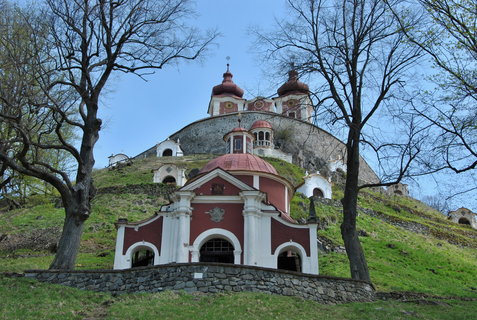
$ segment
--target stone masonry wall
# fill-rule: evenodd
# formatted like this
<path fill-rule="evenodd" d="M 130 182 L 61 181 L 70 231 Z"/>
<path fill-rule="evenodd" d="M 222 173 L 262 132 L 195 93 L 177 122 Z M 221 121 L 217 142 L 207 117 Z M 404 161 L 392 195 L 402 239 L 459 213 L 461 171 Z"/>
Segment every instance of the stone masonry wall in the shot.
<path fill-rule="evenodd" d="M 213 293 L 231 291 L 237 292 L 244 291 L 262 292 L 281 295 L 301 297 L 305 299 L 318 301 L 322 303 L 340 303 L 356 301 L 371 301 L 375 299 L 375 291 L 371 284 L 366 282 L 340 278 L 301 274 L 300 273 L 264 268 L 213 263 L 196 263 L 192 264 L 174 264 L 122 270 L 95 270 L 73 271 L 35 270 L 25 271 L 25 276 L 34 278 L 40 281 L 64 285 L 88 290 L 115 293 L 157 292 L 168 290 L 183 290 L 190 293 L 196 292 Z"/>
<path fill-rule="evenodd" d="M 345 144 L 329 133 L 307 122 L 268 112 L 241 112 L 241 126 L 248 130 L 256 120 L 265 120 L 272 124 L 274 132 L 274 143 L 281 151 L 291 154 L 293 158 L 293 163 L 311 172 L 319 170 L 323 174 L 327 174 L 327 163 L 340 157 L 345 159 Z M 207 118 L 194 122 L 188 125 L 169 137 L 175 141 L 180 138 L 180 143 L 185 155 L 206 153 L 211 154 L 224 154 L 226 150 L 226 145 L 222 137 L 228 132 L 239 125 L 237 112 L 224 115 Z M 360 169 L 360 179 L 369 182 L 379 182 L 378 177 L 365 161 L 361 158 Z M 155 146 L 134 157 L 137 159 L 156 155 Z"/>

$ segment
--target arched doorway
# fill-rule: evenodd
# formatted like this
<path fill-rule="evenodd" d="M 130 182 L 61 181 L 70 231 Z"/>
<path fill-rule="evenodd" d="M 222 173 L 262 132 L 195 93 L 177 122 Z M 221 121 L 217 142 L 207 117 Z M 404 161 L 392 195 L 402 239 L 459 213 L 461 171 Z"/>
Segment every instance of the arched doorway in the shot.
<path fill-rule="evenodd" d="M 313 197 L 317 197 L 322 198 L 324 197 L 323 191 L 322 190 L 318 188 L 314 188 L 313 191 Z"/>
<path fill-rule="evenodd" d="M 467 219 L 463 217 L 459 219 L 458 222 L 460 224 L 470 225 L 470 221 Z"/>
<path fill-rule="evenodd" d="M 163 179 L 162 183 L 165 184 L 175 185 L 176 183 L 176 179 L 172 176 L 167 176 Z"/>
<path fill-rule="evenodd" d="M 284 251 L 278 255 L 277 268 L 278 269 L 293 271 L 301 272 L 302 269 L 301 264 L 301 259 L 300 255 L 296 252 L 292 250 L 286 250 Z"/>
<path fill-rule="evenodd" d="M 133 252 L 131 261 L 132 259 L 131 267 L 133 268 L 138 267 L 149 266 L 154 265 L 154 253 L 152 249 L 142 247 L 137 250 Z"/>
<path fill-rule="evenodd" d="M 200 249 L 200 255 L 199 262 L 209 262 L 230 263 L 234 263 L 234 248 L 232 244 L 228 241 L 224 239 L 220 238 L 213 238 L 204 243 Z"/>
<path fill-rule="evenodd" d="M 170 156 L 174 155 L 173 154 L 173 153 L 172 149 L 165 149 L 162 154 L 163 157 Z"/>

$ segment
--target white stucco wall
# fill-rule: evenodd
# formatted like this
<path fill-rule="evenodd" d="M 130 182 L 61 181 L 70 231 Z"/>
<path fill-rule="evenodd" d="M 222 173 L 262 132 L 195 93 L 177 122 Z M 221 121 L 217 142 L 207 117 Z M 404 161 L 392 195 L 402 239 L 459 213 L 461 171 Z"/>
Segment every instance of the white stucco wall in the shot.
<path fill-rule="evenodd" d="M 156 183 L 160 183 L 168 176 L 173 176 L 176 181 L 176 185 L 180 187 L 181 187 L 185 184 L 187 180 L 185 176 L 185 170 L 184 168 L 180 168 L 175 165 L 171 164 L 166 164 L 154 171 L 153 182 Z"/>
<path fill-rule="evenodd" d="M 116 166 L 117 164 L 122 163 L 129 161 L 129 157 L 127 155 L 120 153 L 118 154 L 109 156 L 108 158 L 109 160 L 109 166 L 112 167 Z"/>
<path fill-rule="evenodd" d="M 321 175 L 314 173 L 316 174 L 311 174 L 305 177 L 305 183 L 297 189 L 297 192 L 303 193 L 307 197 L 313 196 L 313 190 L 316 188 L 320 189 L 323 192 L 324 198 L 331 199 L 332 197 L 332 186 L 330 182 Z"/>
<path fill-rule="evenodd" d="M 180 146 L 180 143 L 172 140 L 168 139 L 161 142 L 156 146 L 156 153 L 157 157 L 162 157 L 163 152 L 168 149 L 172 149 L 172 156 L 183 156 L 183 152 Z"/>

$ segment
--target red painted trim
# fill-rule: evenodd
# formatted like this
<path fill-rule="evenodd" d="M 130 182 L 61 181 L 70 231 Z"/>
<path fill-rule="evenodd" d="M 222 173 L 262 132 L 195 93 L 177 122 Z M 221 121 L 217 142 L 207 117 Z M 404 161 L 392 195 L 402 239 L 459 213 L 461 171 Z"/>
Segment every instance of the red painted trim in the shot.
<path fill-rule="evenodd" d="M 204 203 L 192 203 L 193 210 L 192 215 L 192 219 L 190 229 L 190 244 L 193 244 L 197 237 L 204 231 L 214 228 L 219 228 L 227 230 L 234 234 L 238 239 L 242 248 L 242 252 L 244 249 L 243 241 L 244 225 L 244 220 L 242 215 L 243 209 L 243 203 L 216 203 L 212 204 Z M 206 213 L 208 211 L 216 207 L 224 209 L 225 213 L 222 221 L 218 222 L 212 221 L 210 215 Z"/>
<path fill-rule="evenodd" d="M 277 247 L 286 242 L 292 241 L 298 243 L 303 246 L 306 252 L 307 256 L 310 256 L 310 245 L 309 228 L 294 228 L 286 225 L 282 223 L 277 220 L 272 218 L 271 221 L 271 235 L 272 239 L 271 248 L 271 254 L 273 254 L 277 248 Z"/>
<path fill-rule="evenodd" d="M 155 245 L 158 250 L 160 256 L 161 252 L 161 242 L 163 223 L 163 217 L 161 216 L 152 222 L 142 226 L 136 231 L 134 227 L 125 227 L 123 254 L 124 255 L 129 248 L 131 246 L 135 243 L 143 241 L 149 242 Z"/>
<path fill-rule="evenodd" d="M 224 186 L 223 193 L 222 195 L 238 195 L 241 190 L 234 185 L 220 177 L 216 177 L 206 182 L 199 187 L 194 190 L 195 195 L 212 195 L 212 185 L 215 184 L 220 184 Z"/>
<path fill-rule="evenodd" d="M 260 191 L 267 193 L 268 201 L 272 204 L 278 209 L 285 212 L 287 211 L 288 203 L 285 202 L 285 185 L 275 180 L 268 178 L 264 177 L 260 177 L 260 183 L 259 187 Z M 290 201 L 290 195 L 289 197 L 288 201 Z"/>

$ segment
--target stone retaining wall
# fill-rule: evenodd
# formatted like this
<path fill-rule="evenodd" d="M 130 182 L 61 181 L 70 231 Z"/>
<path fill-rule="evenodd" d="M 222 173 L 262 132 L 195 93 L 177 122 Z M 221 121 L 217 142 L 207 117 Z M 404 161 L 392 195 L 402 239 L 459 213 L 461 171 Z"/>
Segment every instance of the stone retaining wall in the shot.
<path fill-rule="evenodd" d="M 274 132 L 274 143 L 281 151 L 292 155 L 292 162 L 312 173 L 319 170 L 321 174 L 326 174 L 326 166 L 329 161 L 345 156 L 345 144 L 324 130 L 317 127 L 310 123 L 301 120 L 290 118 L 273 112 L 241 111 L 241 126 L 248 129 L 256 120 L 265 120 L 272 124 Z M 170 136 L 173 141 L 180 139 L 180 143 L 185 155 L 198 154 L 225 154 L 227 145 L 223 141 L 223 136 L 238 125 L 238 113 L 231 113 L 218 116 L 210 117 L 193 122 Z M 360 179 L 367 182 L 380 182 L 378 177 L 362 157 L 360 159 Z M 139 159 L 156 156 L 155 146 L 133 157 Z"/>
<path fill-rule="evenodd" d="M 96 270 L 74 271 L 34 270 L 25 271 L 25 276 L 34 278 L 40 281 L 65 285 L 82 289 L 115 293 L 157 292 L 168 290 L 183 290 L 190 293 L 197 292 L 212 293 L 232 291 L 236 292 L 249 291 L 300 297 L 325 303 L 339 303 L 357 301 L 371 301 L 375 299 L 375 291 L 372 285 L 366 282 L 341 278 L 311 275 L 306 275 L 301 273 L 264 268 L 213 263 L 194 263 L 192 264 L 174 264 L 122 270 Z"/>

